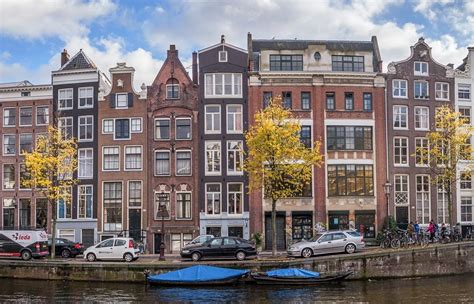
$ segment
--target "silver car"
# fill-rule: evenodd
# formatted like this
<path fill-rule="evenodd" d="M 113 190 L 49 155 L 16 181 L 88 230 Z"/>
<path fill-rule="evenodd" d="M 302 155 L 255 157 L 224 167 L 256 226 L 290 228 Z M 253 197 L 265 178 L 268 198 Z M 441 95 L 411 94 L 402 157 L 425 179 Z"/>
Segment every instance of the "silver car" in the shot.
<path fill-rule="evenodd" d="M 362 237 L 359 232 L 350 230 L 348 231 L 334 231 L 317 234 L 311 240 L 304 240 L 291 245 L 287 251 L 288 256 L 309 258 L 314 255 L 332 253 L 338 253 L 345 252 L 349 254 L 353 253 L 360 249 L 366 247 Z"/>

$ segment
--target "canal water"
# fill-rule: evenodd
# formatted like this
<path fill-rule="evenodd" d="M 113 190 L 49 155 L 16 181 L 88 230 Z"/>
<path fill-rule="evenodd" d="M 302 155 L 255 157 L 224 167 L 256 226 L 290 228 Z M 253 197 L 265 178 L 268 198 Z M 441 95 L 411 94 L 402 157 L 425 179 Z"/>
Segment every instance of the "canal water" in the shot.
<path fill-rule="evenodd" d="M 402 303 L 406 304 L 425 303 L 474 303 L 474 275 L 460 275 L 454 276 L 432 278 L 402 279 L 367 281 L 350 281 L 334 285 L 308 286 L 303 287 L 281 286 L 261 286 L 245 284 L 227 287 L 209 288 L 171 288 L 149 287 L 140 284 L 48 281 L 5 279 L 0 279 L 0 303 L 149 303 L 299 303 Z"/>

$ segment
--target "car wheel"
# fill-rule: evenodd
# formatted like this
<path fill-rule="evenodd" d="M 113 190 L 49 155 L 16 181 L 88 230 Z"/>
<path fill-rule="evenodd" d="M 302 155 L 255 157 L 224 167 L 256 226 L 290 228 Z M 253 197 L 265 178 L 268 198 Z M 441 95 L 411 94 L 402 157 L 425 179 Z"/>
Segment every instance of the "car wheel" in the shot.
<path fill-rule="evenodd" d="M 302 257 L 304 258 L 308 258 L 312 256 L 313 255 L 313 251 L 309 248 L 304 248 L 301 253 Z"/>
<path fill-rule="evenodd" d="M 237 261 L 238 260 L 240 261 L 245 260 L 246 255 L 245 252 L 241 251 L 238 251 L 236 254 Z"/>
<path fill-rule="evenodd" d="M 191 257 L 193 261 L 199 261 L 201 258 L 201 254 L 197 252 L 193 252 L 195 253 L 192 253 Z"/>
<path fill-rule="evenodd" d="M 89 262 L 92 262 L 96 260 L 96 258 L 95 254 L 91 253 L 88 253 L 86 257 Z"/>
<path fill-rule="evenodd" d="M 351 254 L 355 252 L 356 250 L 356 246 L 353 244 L 347 244 L 345 248 L 345 252 L 349 254 Z"/>
<path fill-rule="evenodd" d="M 63 249 L 61 252 L 61 257 L 64 258 L 70 258 L 71 256 L 71 251 L 68 249 Z"/>
<path fill-rule="evenodd" d="M 130 262 L 133 261 L 133 255 L 130 253 L 125 253 L 124 255 L 124 259 L 126 262 Z"/>
<path fill-rule="evenodd" d="M 21 252 L 21 258 L 26 261 L 30 260 L 32 258 L 32 254 L 31 253 L 29 250 L 25 250 Z"/>

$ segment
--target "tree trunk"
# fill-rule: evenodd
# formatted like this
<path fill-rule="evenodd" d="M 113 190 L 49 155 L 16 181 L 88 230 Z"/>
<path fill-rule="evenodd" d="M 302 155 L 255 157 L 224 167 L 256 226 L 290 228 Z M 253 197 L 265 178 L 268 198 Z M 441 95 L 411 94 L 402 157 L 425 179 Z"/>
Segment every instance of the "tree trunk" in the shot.
<path fill-rule="evenodd" d="M 277 240 L 276 221 L 276 202 L 278 202 L 274 199 L 272 199 L 272 241 L 272 256 L 276 257 L 277 245 Z"/>
<path fill-rule="evenodd" d="M 52 210 L 51 215 L 52 213 L 51 221 L 52 225 L 51 226 L 51 259 L 53 259 L 55 258 L 55 254 L 56 234 L 56 216 L 57 218 L 56 211 L 56 201 L 50 201 L 50 205 L 52 206 Z"/>
<path fill-rule="evenodd" d="M 448 221 L 452 228 L 453 226 L 454 228 L 454 222 L 452 218 L 452 205 L 453 207 L 452 200 L 452 196 L 451 185 L 450 185 L 447 190 L 447 194 L 448 208 Z"/>

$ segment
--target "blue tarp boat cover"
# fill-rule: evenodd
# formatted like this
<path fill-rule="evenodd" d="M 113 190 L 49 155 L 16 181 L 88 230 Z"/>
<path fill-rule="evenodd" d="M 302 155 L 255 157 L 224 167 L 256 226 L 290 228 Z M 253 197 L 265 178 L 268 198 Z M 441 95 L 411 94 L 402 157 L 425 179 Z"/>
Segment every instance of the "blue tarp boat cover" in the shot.
<path fill-rule="evenodd" d="M 242 270 L 225 268 L 201 265 L 194 266 L 162 274 L 149 276 L 148 279 L 151 282 L 201 282 L 216 281 L 234 278 L 239 277 L 249 272 L 249 270 Z"/>
<path fill-rule="evenodd" d="M 309 271 L 304 269 L 290 268 L 286 268 L 288 269 L 279 269 L 266 272 L 267 275 L 271 277 L 290 277 L 309 278 L 315 278 L 320 277 L 320 273 L 316 272 Z"/>

